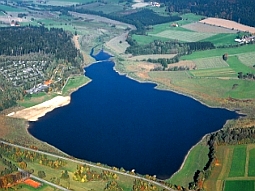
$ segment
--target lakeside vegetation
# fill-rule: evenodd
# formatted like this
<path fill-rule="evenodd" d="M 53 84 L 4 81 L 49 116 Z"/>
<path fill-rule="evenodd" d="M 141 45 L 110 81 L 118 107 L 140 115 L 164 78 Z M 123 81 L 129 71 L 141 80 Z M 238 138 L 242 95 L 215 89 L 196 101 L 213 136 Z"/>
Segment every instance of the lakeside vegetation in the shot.
<path fill-rule="evenodd" d="M 160 88 L 173 90 L 190 95 L 212 106 L 226 107 L 232 109 L 238 109 L 247 114 L 248 116 L 246 127 L 250 127 L 254 122 L 253 118 L 255 92 L 254 91 L 254 81 L 247 79 L 238 79 L 238 72 L 248 73 L 254 72 L 252 56 L 254 55 L 255 49 L 255 45 L 245 45 L 238 47 L 222 48 L 200 51 L 195 51 L 188 55 L 181 56 L 179 60 L 194 62 L 197 67 L 196 70 L 189 69 L 188 71 L 155 71 L 133 70 L 131 64 L 125 61 L 121 63 L 117 63 L 116 69 L 121 67 L 122 71 L 137 79 L 154 81 L 158 83 Z M 241 173 L 242 178 L 238 177 L 237 179 L 233 180 L 228 179 L 228 173 L 231 172 L 231 164 L 233 164 L 239 159 L 235 153 L 244 153 L 245 146 L 240 146 L 241 152 L 237 151 L 238 146 L 221 146 L 215 148 L 217 160 L 210 176 L 206 180 L 203 186 L 200 181 L 197 186 L 207 190 L 240 190 L 241 186 L 247 190 L 254 186 L 254 180 L 250 181 L 245 180 L 248 168 L 249 176 L 253 177 L 253 150 L 246 149 L 246 153 L 250 151 L 248 155 L 243 154 L 241 159 L 243 168 L 245 166 L 245 174 Z M 199 33 L 190 30 L 183 27 L 183 25 L 192 23 L 204 17 L 189 13 L 181 16 L 184 19 L 178 21 L 179 27 L 174 27 L 170 26 L 176 21 L 154 25 L 156 22 L 151 23 L 153 26 L 145 30 L 148 21 L 134 23 L 138 28 L 137 33 L 130 36 L 140 45 L 144 45 L 155 42 L 155 40 L 165 42 L 170 39 L 162 37 L 171 33 L 175 35 L 171 37 L 175 39 L 180 32 L 184 32 L 185 38 L 179 37 L 179 42 L 183 42 L 195 37 L 200 42 L 211 42 L 214 46 L 231 45 L 236 45 L 234 41 L 236 34 L 219 34 L 202 38 Z M 109 27 L 103 24 L 96 24 L 92 21 L 66 15 L 67 17 L 60 21 L 47 18 L 45 19 L 36 19 L 35 25 L 43 25 L 48 28 L 54 27 L 63 29 L 75 34 L 81 35 L 79 41 L 82 46 L 81 49 L 88 52 L 95 45 L 103 43 L 126 29 L 117 31 L 118 27 L 111 23 Z M 198 144 L 190 153 L 181 171 L 171 178 L 170 183 L 177 185 L 172 187 L 176 189 L 189 186 L 189 183 L 194 181 L 194 173 L 198 170 L 202 170 L 207 162 L 209 149 L 208 146 Z M 129 8 L 127 11 L 128 16 L 119 19 L 119 18 L 109 14 L 122 9 L 121 5 L 104 4 L 104 1 L 101 5 L 97 4 L 93 7 L 85 6 L 81 8 L 79 12 L 84 13 L 94 13 L 95 7 L 100 8 L 96 11 L 102 11 L 103 13 L 95 13 L 110 18 L 116 18 L 121 21 L 129 21 L 131 16 L 144 14 L 147 20 L 146 13 L 141 12 L 132 14 L 128 14 Z M 13 124 L 13 129 L 8 132 L 15 133 L 10 136 L 4 135 L 9 140 L 24 144 L 32 144 L 22 140 L 27 138 L 27 132 L 17 132 L 15 127 L 21 128 L 27 125 L 24 121 L 20 120 L 7 122 Z M 81 85 L 88 82 L 88 79 L 81 76 L 67 81 L 62 81 L 57 90 L 62 88 L 64 83 L 66 85 L 62 91 L 63 95 L 68 95 L 75 89 Z M 55 96 L 57 94 L 53 92 L 49 94 L 43 93 L 26 97 L 19 104 L 25 107 L 34 105 Z M 108 188 L 102 181 L 95 183 L 88 183 L 86 188 L 91 189 L 102 189 L 106 188 L 110 191 L 110 185 L 117 185 L 112 182 L 108 184 Z M 119 184 L 125 190 L 130 190 L 134 182 L 121 180 Z M 50 179 L 47 175 L 54 177 L 56 172 L 52 169 L 45 175 L 51 181 L 58 181 L 58 178 L 54 178 Z M 17 93 L 13 93 L 6 87 L 5 91 L 10 93 L 10 95 L 23 94 L 22 90 Z M 41 167 L 31 163 L 30 168 L 39 171 Z M 229 55 L 227 61 L 219 61 L 222 57 L 226 53 Z M 233 177 L 236 177 L 236 172 L 240 170 L 232 168 Z M 191 163 L 195 157 L 199 156 L 198 163 Z M 65 186 L 68 186 L 68 181 L 60 179 Z M 240 119 L 240 124 L 244 126 L 245 120 Z M 223 158 L 230 152 L 229 158 L 225 159 Z M 35 143 L 45 148 L 39 141 Z M 62 9 L 74 10 L 74 7 Z M 249 144 L 247 148 L 253 147 L 253 144 Z M 216 172 L 220 166 L 223 170 Z M 58 8 L 50 7 L 49 10 L 53 10 Z M 14 11 L 21 11 L 17 8 L 13 8 Z M 73 2 L 73 0 L 62 0 L 68 2 Z M 171 7 L 167 4 L 169 10 L 172 12 Z M 30 21 L 24 25 L 33 24 Z M 99 27 L 108 30 L 98 30 Z M 244 161 L 249 157 L 249 163 Z M 179 5 L 174 6 L 175 11 Z M 71 73 L 66 73 L 66 78 Z M 214 174 L 221 173 L 218 177 Z M 142 189 L 138 185 L 137 190 Z M 228 168 L 228 171 L 224 170 L 223 168 Z M 52 73 L 58 70 L 53 69 Z M 130 4 L 125 6 L 130 8 Z M 146 78 L 140 74 L 145 74 Z M 68 167 L 69 174 L 71 168 Z M 160 13 L 162 17 L 165 14 Z M 63 14 L 66 12 L 61 10 Z"/>

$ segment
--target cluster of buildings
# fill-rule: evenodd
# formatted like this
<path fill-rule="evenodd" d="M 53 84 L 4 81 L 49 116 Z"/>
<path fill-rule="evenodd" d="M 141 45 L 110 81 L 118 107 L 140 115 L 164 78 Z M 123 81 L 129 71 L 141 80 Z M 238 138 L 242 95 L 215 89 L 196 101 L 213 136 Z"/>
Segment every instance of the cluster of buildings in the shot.
<path fill-rule="evenodd" d="M 160 3 L 156 2 L 150 2 L 150 5 L 154 7 L 160 7 Z"/>
<path fill-rule="evenodd" d="M 241 39 L 235 39 L 235 42 L 238 42 L 240 44 L 247 44 L 251 42 L 254 42 L 255 40 L 255 36 L 253 35 L 251 36 L 245 36 Z"/>

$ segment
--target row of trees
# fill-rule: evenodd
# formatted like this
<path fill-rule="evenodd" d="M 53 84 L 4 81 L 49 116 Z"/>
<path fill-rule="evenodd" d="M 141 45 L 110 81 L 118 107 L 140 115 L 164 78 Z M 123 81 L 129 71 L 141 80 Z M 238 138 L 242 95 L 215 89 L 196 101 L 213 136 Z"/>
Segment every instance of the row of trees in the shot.
<path fill-rule="evenodd" d="M 251 73 L 248 73 L 238 72 L 238 78 L 241 79 L 246 79 L 255 80 L 255 74 Z"/>
<path fill-rule="evenodd" d="M 217 17 L 234 21 L 251 26 L 255 26 L 255 19 L 254 15 L 255 9 L 255 5 L 253 0 L 237 0 L 233 1 L 217 0 L 164 0 L 160 0 L 160 2 L 165 3 L 166 7 L 167 5 L 166 11 L 171 13 L 172 12 L 180 12 L 187 13 L 191 12 L 197 14 L 206 16 L 211 17 Z"/>

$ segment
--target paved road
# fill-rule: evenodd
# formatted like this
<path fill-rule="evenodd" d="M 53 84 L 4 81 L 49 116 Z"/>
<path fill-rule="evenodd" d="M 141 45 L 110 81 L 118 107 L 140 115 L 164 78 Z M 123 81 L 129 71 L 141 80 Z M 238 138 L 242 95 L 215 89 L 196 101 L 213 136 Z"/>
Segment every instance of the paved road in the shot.
<path fill-rule="evenodd" d="M 1 143 L 12 146 L 27 150 L 50 156 L 58 158 L 65 160 L 70 161 L 81 164 L 83 165 L 83 164 L 96 168 L 103 170 L 106 170 L 114 173 L 123 175 L 138 179 L 154 184 L 166 189 L 166 190 L 173 191 L 177 191 L 175 190 L 170 188 L 165 185 L 155 181 L 147 179 L 146 178 L 135 175 L 130 174 L 123 172 L 122 172 L 108 168 L 99 166 L 86 162 L 75 159 L 71 159 L 66 157 L 58 156 L 58 155 L 45 152 L 25 147 L 10 143 L 4 141 L 0 141 L 0 143 Z"/>

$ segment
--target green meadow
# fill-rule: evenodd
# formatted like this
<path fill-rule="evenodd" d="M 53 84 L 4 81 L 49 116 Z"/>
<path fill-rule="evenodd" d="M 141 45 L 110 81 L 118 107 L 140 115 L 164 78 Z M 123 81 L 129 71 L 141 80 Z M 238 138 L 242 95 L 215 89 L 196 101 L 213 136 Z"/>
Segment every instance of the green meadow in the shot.
<path fill-rule="evenodd" d="M 225 182 L 224 191 L 254 191 L 254 180 L 228 180 L 226 181 Z"/>
<path fill-rule="evenodd" d="M 18 8 L 5 5 L 0 4 L 0 9 L 5 11 L 8 12 L 25 12 L 27 11 L 21 8 Z"/>
<path fill-rule="evenodd" d="M 198 51 L 191 53 L 193 54 L 186 55 L 181 57 L 181 60 L 191 60 L 200 58 L 204 58 L 217 56 L 221 56 L 226 53 L 229 55 L 239 54 L 244 53 L 255 52 L 255 44 L 250 44 L 252 45 L 245 45 L 237 47 L 231 48 L 219 48 L 208 50 L 202 51 Z"/>
<path fill-rule="evenodd" d="M 246 145 L 244 146 L 236 146 L 234 149 L 232 160 L 231 168 L 229 173 L 229 177 L 243 177 L 245 173 L 246 156 Z"/>

